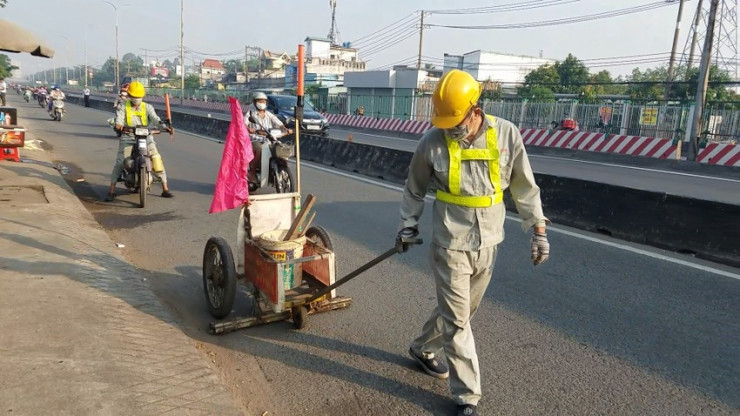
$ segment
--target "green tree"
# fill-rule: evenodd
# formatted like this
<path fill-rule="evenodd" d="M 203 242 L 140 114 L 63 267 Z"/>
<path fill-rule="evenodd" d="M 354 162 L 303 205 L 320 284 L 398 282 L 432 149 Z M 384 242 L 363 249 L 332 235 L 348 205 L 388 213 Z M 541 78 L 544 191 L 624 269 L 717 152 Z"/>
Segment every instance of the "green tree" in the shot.
<path fill-rule="evenodd" d="M 560 84 L 560 76 L 555 67 L 549 64 L 545 64 L 532 71 L 526 75 L 522 86 L 517 89 L 518 95 L 522 98 L 536 100 L 549 100 L 554 99 L 554 87 Z"/>
<path fill-rule="evenodd" d="M 11 64 L 10 59 L 6 54 L 0 54 L 0 77 L 6 78 L 11 76 L 12 71 L 18 69 L 18 67 Z"/>
<path fill-rule="evenodd" d="M 137 76 L 146 76 L 146 66 L 142 58 L 132 53 L 126 53 L 121 59 L 121 66 L 119 72 L 122 76 L 126 75 Z"/>
<path fill-rule="evenodd" d="M 196 89 L 201 87 L 200 78 L 200 76 L 196 74 L 190 74 L 185 77 L 184 82 L 184 88 L 189 89 Z"/>
<path fill-rule="evenodd" d="M 6 7 L 7 3 L 8 0 L 0 0 L 0 8 L 2 8 Z"/>
<path fill-rule="evenodd" d="M 561 85 L 554 88 L 553 91 L 563 93 L 573 93 L 578 94 L 584 91 L 586 85 L 589 81 L 590 76 L 588 70 L 585 65 L 572 54 L 569 54 L 564 61 L 555 63 L 554 68 L 559 76 Z"/>
<path fill-rule="evenodd" d="M 244 72 L 244 62 L 240 60 L 234 59 L 230 60 L 228 60 L 223 63 L 227 73 L 234 74 L 240 72 Z"/>
<path fill-rule="evenodd" d="M 626 93 L 633 99 L 638 100 L 646 100 L 651 101 L 661 99 L 665 93 L 665 84 L 662 83 L 667 79 L 667 68 L 664 66 L 651 69 L 647 69 L 643 72 L 638 68 L 633 69 L 631 76 L 628 77 L 628 81 L 631 82 L 627 89 Z"/>

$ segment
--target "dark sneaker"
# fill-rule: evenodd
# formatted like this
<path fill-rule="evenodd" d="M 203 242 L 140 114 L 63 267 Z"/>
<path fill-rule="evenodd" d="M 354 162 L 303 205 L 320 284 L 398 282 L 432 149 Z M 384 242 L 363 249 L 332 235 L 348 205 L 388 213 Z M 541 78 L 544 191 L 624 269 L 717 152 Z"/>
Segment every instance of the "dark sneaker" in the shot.
<path fill-rule="evenodd" d="M 434 353 L 428 352 L 424 352 L 418 355 L 410 347 L 409 354 L 418 362 L 425 372 L 434 377 L 445 379 L 449 377 L 449 370 L 447 365 L 436 358 Z"/>
<path fill-rule="evenodd" d="M 456 416 L 477 416 L 477 405 L 466 404 L 464 405 L 458 405 L 457 409 Z"/>
<path fill-rule="evenodd" d="M 115 200 L 116 196 L 116 194 L 114 193 L 108 193 L 104 200 L 106 202 L 111 202 Z"/>
<path fill-rule="evenodd" d="M 165 198 L 171 198 L 175 196 L 169 191 L 169 190 L 161 192 L 163 193 L 160 195 Z"/>

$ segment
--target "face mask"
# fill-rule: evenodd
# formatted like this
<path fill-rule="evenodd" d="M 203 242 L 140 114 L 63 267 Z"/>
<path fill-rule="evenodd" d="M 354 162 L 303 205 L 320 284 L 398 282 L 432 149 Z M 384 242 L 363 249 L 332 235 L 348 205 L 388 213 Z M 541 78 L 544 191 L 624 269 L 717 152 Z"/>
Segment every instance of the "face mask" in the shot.
<path fill-rule="evenodd" d="M 469 130 L 467 125 L 461 125 L 463 126 L 458 126 L 448 129 L 444 130 L 447 136 L 448 136 L 453 140 L 457 141 L 461 141 L 467 138 L 469 134 Z"/>
<path fill-rule="evenodd" d="M 130 101 L 133 106 L 138 106 L 142 103 L 142 99 L 140 98 L 131 98 Z"/>
<path fill-rule="evenodd" d="M 260 103 L 256 103 L 256 108 L 259 110 L 265 110 L 267 106 L 266 103 L 264 103 L 258 102 Z"/>

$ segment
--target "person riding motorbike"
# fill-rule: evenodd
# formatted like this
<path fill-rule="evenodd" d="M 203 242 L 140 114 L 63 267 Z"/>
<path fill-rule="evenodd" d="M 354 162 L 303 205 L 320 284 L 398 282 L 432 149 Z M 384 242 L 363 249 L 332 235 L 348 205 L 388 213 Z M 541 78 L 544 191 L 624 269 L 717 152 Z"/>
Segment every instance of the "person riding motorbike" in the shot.
<path fill-rule="evenodd" d="M 162 129 L 173 133 L 174 129 L 162 121 L 155 111 L 154 107 L 141 101 L 145 95 L 145 88 L 141 83 L 134 81 L 128 87 L 128 100 L 118 106 L 116 110 L 115 126 L 116 130 L 122 130 L 124 126 L 128 127 L 147 126 L 158 126 Z M 131 152 L 131 148 L 136 142 L 134 137 L 128 133 L 124 133 L 120 139 L 117 156 L 111 176 L 111 184 L 105 202 L 111 202 L 116 198 L 115 187 L 122 172 L 125 156 Z M 153 172 L 153 176 L 162 183 L 162 197 L 170 198 L 174 196 L 168 189 L 166 172 L 163 168 L 161 172 Z M 147 137 L 147 147 L 150 156 L 159 155 L 158 151 L 152 135 Z"/>
<path fill-rule="evenodd" d="M 37 92 L 37 99 L 39 104 L 43 104 L 43 100 L 45 100 L 47 95 L 47 89 L 44 87 L 46 86 L 40 86 Z"/>
<path fill-rule="evenodd" d="M 54 85 L 52 90 L 50 94 L 50 99 L 47 108 L 47 112 L 51 113 L 53 105 L 54 100 L 63 100 L 66 98 L 65 94 L 61 91 L 58 85 Z"/>
<path fill-rule="evenodd" d="M 250 188 L 255 188 L 258 182 L 256 174 L 261 164 L 262 143 L 268 140 L 267 133 L 272 129 L 279 129 L 285 133 L 291 134 L 292 130 L 285 127 L 283 123 L 274 114 L 267 110 L 267 96 L 261 92 L 256 92 L 253 97 L 253 102 L 247 109 L 244 115 L 244 119 L 251 137 L 253 149 L 254 158 L 250 163 L 248 177 Z M 251 116 L 257 123 L 250 121 Z"/>
<path fill-rule="evenodd" d="M 126 83 L 127 84 L 122 84 L 119 93 L 116 98 L 113 105 L 114 111 L 117 111 L 118 106 L 126 102 L 126 101 L 128 97 L 128 90 L 130 86 L 130 84 Z"/>

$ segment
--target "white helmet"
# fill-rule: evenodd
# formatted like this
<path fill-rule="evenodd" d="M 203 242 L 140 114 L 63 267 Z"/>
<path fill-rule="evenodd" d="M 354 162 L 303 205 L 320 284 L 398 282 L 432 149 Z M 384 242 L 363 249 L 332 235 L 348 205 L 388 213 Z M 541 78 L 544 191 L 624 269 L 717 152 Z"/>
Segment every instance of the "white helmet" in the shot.
<path fill-rule="evenodd" d="M 265 93 L 261 92 L 255 92 L 253 96 L 253 101 L 260 100 L 267 100 L 267 97 Z"/>

